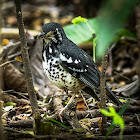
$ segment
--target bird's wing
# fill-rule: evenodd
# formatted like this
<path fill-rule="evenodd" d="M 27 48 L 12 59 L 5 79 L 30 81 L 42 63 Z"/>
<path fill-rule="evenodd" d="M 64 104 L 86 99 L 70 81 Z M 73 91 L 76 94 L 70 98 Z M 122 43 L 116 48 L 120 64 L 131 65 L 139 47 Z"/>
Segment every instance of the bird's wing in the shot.
<path fill-rule="evenodd" d="M 86 52 L 81 49 L 75 44 L 69 40 L 67 42 L 66 40 L 64 44 L 61 44 L 59 58 L 60 58 L 60 62 L 63 67 L 70 73 L 75 77 L 79 78 L 79 80 L 80 80 L 88 86 L 92 88 L 92 89 L 99 90 L 100 80 L 100 72 L 92 59 L 92 57 L 86 53 Z M 65 47 L 64 45 L 65 43 Z"/>
<path fill-rule="evenodd" d="M 60 48 L 59 59 L 60 57 L 60 62 L 63 67 L 64 68 L 75 77 L 79 78 L 79 80 L 80 80 L 84 83 L 89 87 L 96 90 L 97 92 L 97 94 L 100 90 L 100 72 L 98 68 L 94 62 L 91 56 L 89 55 L 84 51 L 77 46 L 77 45 L 70 41 L 64 42 L 65 46 L 63 44 Z M 112 100 L 115 104 L 119 106 L 121 104 L 119 100 L 109 88 L 107 84 L 105 86 L 107 93 L 107 97 Z M 91 95 L 98 100 L 99 100 L 95 92 L 91 92 L 92 90 L 89 91 L 89 88 L 85 89 L 82 89 L 86 92 Z"/>

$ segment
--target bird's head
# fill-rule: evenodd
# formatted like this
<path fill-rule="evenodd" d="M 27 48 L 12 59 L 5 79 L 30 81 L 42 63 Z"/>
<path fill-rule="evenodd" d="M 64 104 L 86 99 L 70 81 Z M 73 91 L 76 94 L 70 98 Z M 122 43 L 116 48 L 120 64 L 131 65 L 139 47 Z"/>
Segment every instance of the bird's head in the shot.
<path fill-rule="evenodd" d="M 38 35 L 38 39 L 39 38 L 45 39 L 43 40 L 47 43 L 45 44 L 49 44 L 50 42 L 59 43 L 57 42 L 62 42 L 63 38 L 67 37 L 66 36 L 64 31 L 60 24 L 52 22 L 50 23 L 45 24 L 42 28 L 42 31 L 40 35 Z"/>

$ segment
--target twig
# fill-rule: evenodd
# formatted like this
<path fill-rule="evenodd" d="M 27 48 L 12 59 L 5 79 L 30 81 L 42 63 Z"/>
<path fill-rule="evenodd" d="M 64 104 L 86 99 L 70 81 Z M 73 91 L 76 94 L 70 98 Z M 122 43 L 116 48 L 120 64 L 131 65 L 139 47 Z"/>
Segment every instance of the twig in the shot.
<path fill-rule="evenodd" d="M 0 47 L 0 52 L 3 52 L 0 54 L 0 58 L 2 58 L 12 50 L 14 53 L 15 51 L 14 50 L 21 46 L 21 42 L 19 41 L 20 42 L 12 43 L 12 42 L 7 45 L 2 47 L 1 49 Z M 34 40 L 35 39 L 27 39 L 27 43 L 32 44 L 33 44 Z M 16 56 L 21 54 L 21 52 L 17 52 L 17 53 L 13 55 L 15 56 L 12 55 L 7 58 L 12 58 Z"/>
<path fill-rule="evenodd" d="M 11 49 L 17 47 L 18 45 L 19 47 L 21 43 L 19 42 L 15 42 L 17 43 L 9 43 L 8 45 L 4 46 L 1 48 L 0 47 L 0 52 L 3 52 L 1 53 L 0 54 L 0 58 L 3 58 Z"/>
<path fill-rule="evenodd" d="M 9 93 L 3 93 L 1 94 L 2 96 L 2 100 L 5 102 L 13 102 L 17 104 L 18 106 L 21 105 L 26 105 L 31 103 L 26 99 L 18 99 L 16 96 L 8 94 Z"/>
<path fill-rule="evenodd" d="M 102 60 L 102 69 L 100 79 L 100 85 L 101 95 L 100 93 L 101 97 L 100 95 L 101 99 L 101 107 L 102 109 L 106 109 L 106 98 L 105 83 L 105 72 L 107 68 L 107 58 L 108 56 L 106 52 Z M 102 135 L 106 135 L 106 131 L 107 117 L 102 114 Z"/>
<path fill-rule="evenodd" d="M 39 130 L 40 128 L 40 122 L 41 118 L 38 107 L 37 103 L 37 99 L 36 97 L 34 88 L 33 83 L 31 70 L 29 58 L 28 52 L 26 39 L 24 30 L 24 26 L 22 17 L 21 4 L 21 0 L 15 0 L 16 7 L 16 11 L 18 24 L 20 39 L 21 43 L 21 49 L 23 61 L 23 63 L 25 70 L 25 75 L 27 83 L 27 88 L 29 96 L 30 102 L 31 102 L 31 106 L 33 114 L 34 122 L 34 130 L 35 134 L 37 134 L 41 131 Z"/>
<path fill-rule="evenodd" d="M 86 101 L 82 93 L 81 94 L 81 95 L 87 108 L 91 116 L 93 117 L 91 113 L 91 110 L 90 110 Z"/>
<path fill-rule="evenodd" d="M 109 66 L 107 70 L 105 71 L 108 72 L 109 75 L 112 75 L 113 64 L 112 59 L 112 53 L 113 47 L 114 49 L 117 43 L 113 43 L 109 50 Z"/>
<path fill-rule="evenodd" d="M 136 68 L 134 68 L 128 71 L 119 73 L 119 75 L 114 75 L 112 78 L 111 76 L 106 78 L 106 81 L 110 81 L 111 80 L 117 82 L 121 80 L 122 80 L 122 76 L 125 77 L 131 77 L 135 75 L 136 75 Z M 120 77 L 120 75 L 121 75 L 121 76 Z"/>
<path fill-rule="evenodd" d="M 2 37 L 5 38 L 18 38 L 19 37 L 18 33 L 18 29 L 16 28 L 2 28 Z M 41 33 L 38 31 L 32 30 L 28 30 L 28 31 L 32 36 L 36 36 Z"/>
<path fill-rule="evenodd" d="M 29 58 L 28 54 L 27 45 L 26 39 L 24 31 L 24 26 L 22 18 L 21 4 L 21 0 L 15 0 L 16 8 L 17 17 L 19 30 L 20 39 L 21 43 L 21 47 L 23 62 L 25 70 L 25 75 L 27 82 L 27 87 L 28 91 L 31 104 L 32 108 L 33 114 L 39 114 L 38 106 L 37 104 L 37 100 L 35 94 L 35 92 L 32 79 L 32 75 L 31 71 Z"/>
<path fill-rule="evenodd" d="M 10 60 L 12 61 L 8 61 L 1 64 L 0 67 L 2 67 L 7 64 L 13 62 L 17 60 Z"/>
<path fill-rule="evenodd" d="M 115 71 L 114 72 L 114 73 L 122 77 L 127 80 L 131 81 L 131 79 Z"/>

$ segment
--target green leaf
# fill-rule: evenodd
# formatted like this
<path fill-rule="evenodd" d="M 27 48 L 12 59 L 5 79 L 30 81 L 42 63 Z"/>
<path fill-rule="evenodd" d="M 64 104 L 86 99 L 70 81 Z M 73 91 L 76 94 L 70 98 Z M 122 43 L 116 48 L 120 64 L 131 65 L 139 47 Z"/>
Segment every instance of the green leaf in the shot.
<path fill-rule="evenodd" d="M 125 125 L 124 121 L 121 116 L 120 117 L 117 113 L 113 118 L 114 123 L 115 125 L 119 125 L 121 129 L 124 129 Z"/>
<path fill-rule="evenodd" d="M 80 22 L 87 22 L 88 20 L 87 19 L 80 16 L 77 17 L 72 20 L 73 25 L 74 24 L 78 24 Z"/>
<path fill-rule="evenodd" d="M 134 33 L 127 29 L 121 29 L 119 32 L 119 36 L 121 37 L 122 36 L 129 37 L 135 39 L 137 39 L 136 33 Z"/>
<path fill-rule="evenodd" d="M 131 101 L 131 99 L 129 99 L 123 106 L 119 111 L 118 113 L 121 117 L 129 105 Z"/>
<path fill-rule="evenodd" d="M 107 134 L 106 132 L 106 137 L 114 130 L 116 126 L 115 125 L 113 121 L 112 123 L 108 129 Z"/>
<path fill-rule="evenodd" d="M 34 135 L 34 132 L 32 131 L 22 131 L 23 133 L 27 133 L 33 135 Z"/>
<path fill-rule="evenodd" d="M 92 37 L 93 39 L 92 33 L 89 28 L 84 22 L 80 22 L 79 24 L 71 24 L 64 27 L 64 30 L 68 38 L 74 42 L 74 43 L 78 45 L 78 44 L 82 44 L 82 43 L 91 41 Z M 91 28 L 92 28 L 93 32 L 96 32 L 97 27 L 97 23 L 96 18 L 90 18 L 92 19 L 88 19 L 87 23 L 88 23 Z"/>
<path fill-rule="evenodd" d="M 100 112 L 106 116 L 111 117 L 109 116 L 113 116 L 112 113 L 111 113 L 104 109 L 101 109 Z"/>
<path fill-rule="evenodd" d="M 113 107 L 109 107 L 109 110 L 113 117 L 114 116 L 116 115 L 116 112 L 114 108 Z"/>
<path fill-rule="evenodd" d="M 15 108 L 16 104 L 17 103 L 12 102 L 8 102 L 5 104 L 5 108 L 7 106 L 14 106 Z"/>
<path fill-rule="evenodd" d="M 60 122 L 55 120 L 51 118 L 47 118 L 47 119 L 52 121 L 53 122 L 66 129 L 69 131 L 70 130 L 69 127 L 68 127 Z"/>
<path fill-rule="evenodd" d="M 119 30 L 123 28 L 125 24 L 130 13 L 133 9 L 136 4 L 137 0 L 120 0 L 116 1 L 112 0 L 109 0 L 104 2 L 98 14 L 97 21 L 98 27 L 97 32 L 98 37 L 97 44 L 97 55 L 98 57 L 102 57 L 104 54 L 107 48 L 109 47 L 111 43 L 115 41 L 116 36 L 118 36 Z"/>
<path fill-rule="evenodd" d="M 83 22 L 78 23 L 80 24 L 71 24 L 64 27 L 63 27 L 68 38 L 74 42 L 74 43 L 78 45 L 86 42 L 92 42 L 93 37 L 92 34 L 94 32 L 95 34 L 96 32 L 96 38 L 94 38 L 94 47 L 95 45 L 97 50 L 98 46 L 99 48 L 98 43 L 100 40 L 99 36 L 97 35 L 100 33 L 100 29 L 97 21 L 97 18 L 91 18 L 90 20 L 89 18 L 87 22 L 92 29 L 93 31 L 92 33 L 90 30 L 88 26 Z M 120 40 L 121 36 L 131 37 L 136 39 L 136 35 L 128 30 L 127 29 L 123 29 L 121 28 L 118 32 L 118 36 L 114 37 L 114 41 L 116 42 Z M 105 40 L 108 35 L 107 36 L 104 32 L 104 36 Z M 105 41 L 103 38 L 103 42 Z M 105 51 L 101 52 L 104 53 L 104 52 Z M 97 43 L 97 47 L 96 45 Z"/>
<path fill-rule="evenodd" d="M 112 0 L 109 0 L 104 2 L 99 12 L 97 17 L 93 19 L 93 18 L 86 21 L 86 19 L 81 17 L 78 17 L 74 19 L 73 20 L 74 25 L 68 25 L 64 27 L 64 29 L 69 39 L 71 40 L 78 45 L 79 44 L 86 42 L 93 38 L 91 33 L 91 29 L 93 30 L 92 33 L 96 33 L 97 38 L 98 37 L 96 42 L 97 44 L 96 51 L 97 49 L 97 57 L 102 57 L 107 49 L 111 44 L 111 43 L 115 42 L 119 40 L 121 36 L 128 36 L 132 37 L 132 35 L 135 39 L 136 35 L 134 34 L 132 34 L 126 30 L 122 31 L 123 28 L 126 22 L 129 15 L 133 9 L 136 4 L 137 0 L 120 0 L 116 1 Z M 88 24 L 91 28 L 89 31 L 89 27 L 87 26 Z M 94 45 L 96 45 L 95 42 L 94 40 Z"/>
<path fill-rule="evenodd" d="M 131 102 L 130 98 L 123 106 L 119 111 L 118 113 L 121 117 L 125 111 L 130 103 Z M 112 131 L 116 128 L 115 127 L 114 121 L 113 121 L 109 128 L 107 133 L 106 136 L 108 136 L 111 132 Z"/>
<path fill-rule="evenodd" d="M 101 108 L 101 113 L 102 113 L 107 116 L 111 117 L 112 115 L 113 119 L 113 126 L 112 124 L 111 129 L 110 127 L 108 131 L 106 135 L 107 137 L 110 131 L 111 132 L 114 127 L 114 125 L 119 125 L 122 131 L 123 129 L 124 131 L 125 125 L 124 120 L 123 119 L 120 115 L 116 113 L 115 109 L 113 107 L 109 107 L 109 111 L 111 112 L 106 111 L 108 110 L 102 109 Z"/>

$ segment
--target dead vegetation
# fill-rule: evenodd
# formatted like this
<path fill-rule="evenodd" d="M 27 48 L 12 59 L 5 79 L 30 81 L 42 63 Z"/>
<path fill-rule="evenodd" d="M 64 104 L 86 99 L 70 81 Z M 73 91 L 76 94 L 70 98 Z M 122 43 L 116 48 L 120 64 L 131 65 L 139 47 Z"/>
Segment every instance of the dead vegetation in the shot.
<path fill-rule="evenodd" d="M 23 16 L 26 32 L 27 43 L 33 79 L 34 87 L 36 94 L 40 113 L 45 121 L 48 121 L 47 116 L 51 119 L 49 126 L 48 136 L 35 136 L 31 134 L 33 125 L 31 105 L 30 106 L 29 97 L 27 93 L 27 89 L 25 77 L 25 72 L 23 68 L 23 63 L 21 57 L 20 45 L 18 32 L 16 28 L 17 24 L 14 5 L 12 1 L 5 2 L 2 9 L 3 11 L 3 16 L 4 28 L 2 28 L 2 46 L 0 49 L 0 89 L 1 99 L 4 103 L 3 108 L 2 123 L 3 121 L 4 133 L 8 136 L 5 138 L 16 136 L 17 138 L 26 137 L 33 139 L 48 138 L 53 139 L 51 138 L 61 139 L 70 137 L 69 139 L 73 138 L 77 139 L 78 135 L 82 138 L 94 137 L 96 139 L 103 139 L 103 137 L 95 135 L 101 135 L 101 122 L 102 120 L 100 110 L 99 111 L 100 104 L 93 100 L 91 96 L 83 93 L 86 101 L 87 107 L 81 95 L 77 96 L 76 102 L 75 99 L 63 115 L 65 125 L 72 129 L 78 128 L 82 126 L 83 130 L 69 130 L 57 123 L 52 121 L 53 119 L 59 121 L 60 121 L 59 116 L 60 109 L 62 109 L 68 101 L 72 93 L 67 94 L 51 84 L 47 77 L 44 74 L 42 66 L 42 41 L 36 39 L 36 35 L 38 35 L 41 30 L 43 24 L 51 21 L 58 22 L 62 25 L 66 25 L 70 23 L 72 18 L 73 18 L 79 14 L 79 10 L 75 8 L 82 10 L 80 15 L 87 16 L 93 16 L 96 14 L 90 15 L 86 14 L 92 12 L 97 13 L 98 9 L 87 4 L 87 12 L 83 9 L 85 2 L 81 2 L 74 0 L 67 3 L 66 1 L 62 2 L 55 0 L 51 1 L 47 0 L 35 0 L 30 2 L 24 1 L 23 4 Z M 109 53 L 109 66 L 107 70 L 107 75 L 106 80 L 111 88 L 122 101 L 125 105 L 127 99 L 131 99 L 131 102 L 123 115 L 123 119 L 125 120 L 126 127 L 124 133 L 124 139 L 126 138 L 139 139 L 140 129 L 140 104 L 139 69 L 140 49 L 139 28 L 136 28 L 138 39 L 123 37 L 115 44 Z M 139 5 L 135 12 L 136 15 L 135 24 L 128 24 L 130 29 L 134 30 L 134 28 L 139 26 Z M 84 43 L 79 46 L 84 49 L 92 55 L 92 44 L 88 43 Z M 118 139 L 117 135 L 121 129 L 117 128 L 109 134 L 113 136 L 112 139 Z M 113 120 L 107 119 L 108 125 Z M 121 109 L 118 107 L 113 107 L 118 111 Z M 30 133 L 23 133 L 24 129 L 26 131 L 30 131 Z M 101 62 L 97 62 L 100 69 L 101 65 Z M 97 1 L 96 5 L 98 8 L 100 4 Z M 110 102 L 109 100 L 108 103 L 107 110 Z M 80 134 L 85 134 L 84 137 Z M 132 20 L 135 17 L 131 17 Z M 88 45 L 88 48 L 84 47 Z"/>

